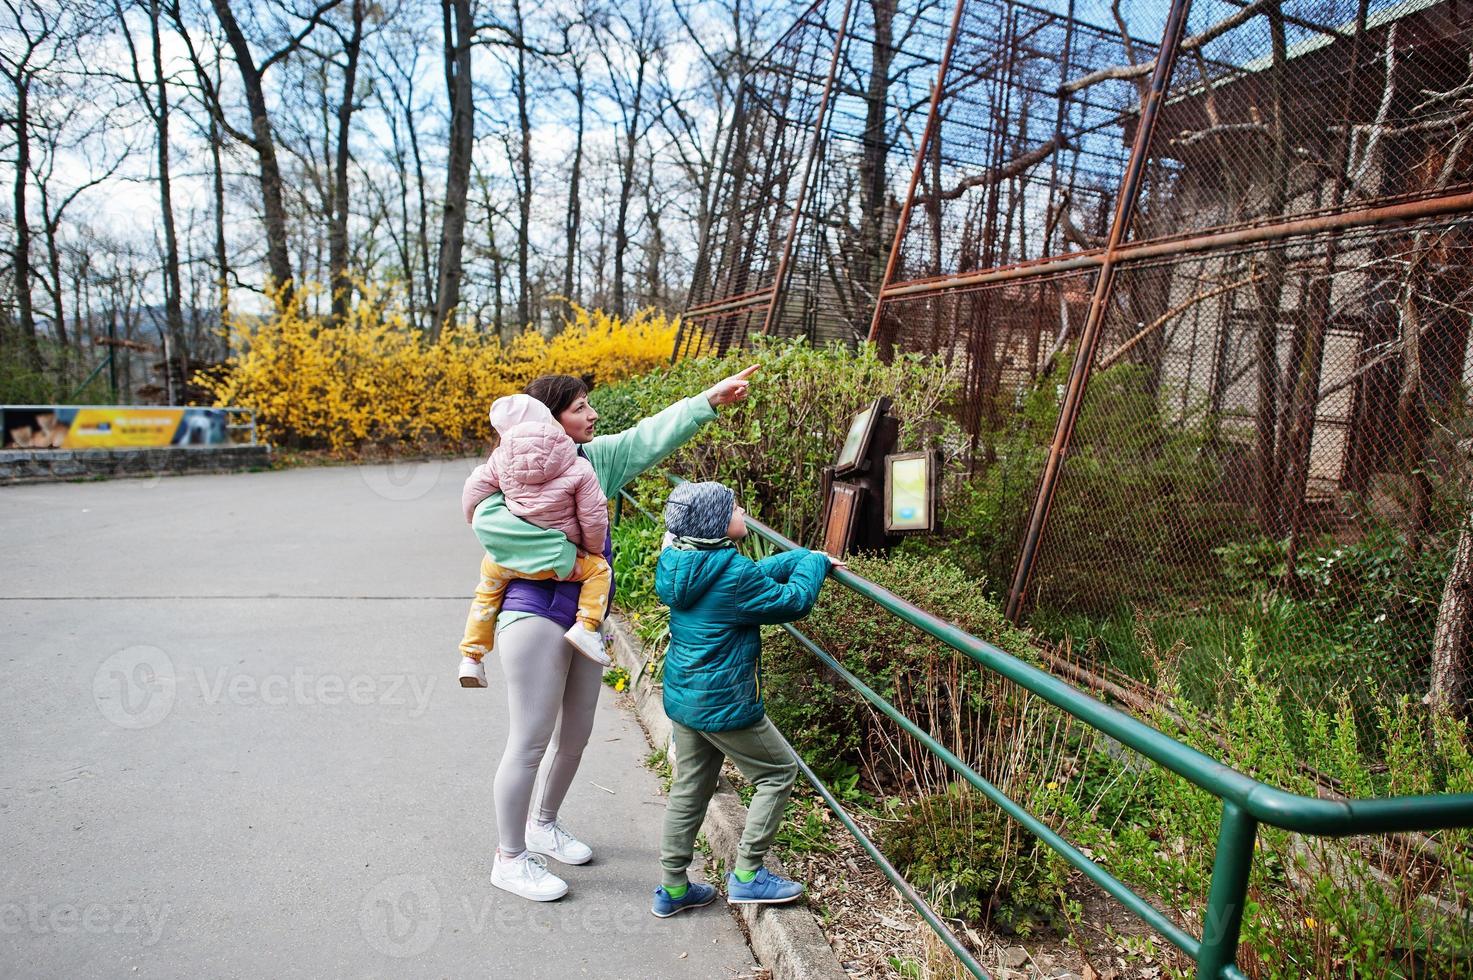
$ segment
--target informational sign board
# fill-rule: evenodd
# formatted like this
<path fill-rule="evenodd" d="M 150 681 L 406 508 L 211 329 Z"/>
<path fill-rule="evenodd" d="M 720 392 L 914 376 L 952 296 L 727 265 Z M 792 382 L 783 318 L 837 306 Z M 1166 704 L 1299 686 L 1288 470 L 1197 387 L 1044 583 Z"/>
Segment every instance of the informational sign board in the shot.
<path fill-rule="evenodd" d="M 888 411 L 891 403 L 889 397 L 880 397 L 853 417 L 834 467 L 837 475 L 846 477 L 854 473 L 864 471 L 868 465 L 877 424 Z"/>
<path fill-rule="evenodd" d="M 936 504 L 936 462 L 934 453 L 921 452 L 886 456 L 885 511 L 885 526 L 888 533 L 916 532 L 934 530 Z"/>

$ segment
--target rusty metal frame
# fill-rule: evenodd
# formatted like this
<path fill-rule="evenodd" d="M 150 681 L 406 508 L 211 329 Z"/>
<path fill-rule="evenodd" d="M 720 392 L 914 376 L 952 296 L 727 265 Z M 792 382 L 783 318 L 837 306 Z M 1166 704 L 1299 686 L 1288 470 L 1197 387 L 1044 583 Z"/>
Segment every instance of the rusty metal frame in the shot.
<path fill-rule="evenodd" d="M 1119 245 L 1111 261 L 1115 267 L 1209 251 L 1219 251 L 1301 237 L 1407 223 L 1473 211 L 1473 192 L 1461 191 L 1437 196 L 1420 197 L 1369 208 L 1360 208 L 1270 222 L 1253 226 Z M 887 288 L 881 296 L 886 300 L 977 288 L 1017 279 L 1037 279 L 1103 267 L 1107 259 L 1104 248 L 1053 256 L 986 271 L 905 282 Z"/>
<path fill-rule="evenodd" d="M 1068 381 L 1055 430 L 1016 566 L 1005 614 L 1010 621 L 1017 622 L 1058 483 L 1060 472 L 1078 419 L 1118 266 L 1118 253 L 1131 228 L 1158 115 L 1175 64 L 1191 0 L 1172 0 L 1148 89 L 1143 98 L 1134 143 L 1118 196 L 1108 240 L 1100 258 L 1095 287 Z"/>

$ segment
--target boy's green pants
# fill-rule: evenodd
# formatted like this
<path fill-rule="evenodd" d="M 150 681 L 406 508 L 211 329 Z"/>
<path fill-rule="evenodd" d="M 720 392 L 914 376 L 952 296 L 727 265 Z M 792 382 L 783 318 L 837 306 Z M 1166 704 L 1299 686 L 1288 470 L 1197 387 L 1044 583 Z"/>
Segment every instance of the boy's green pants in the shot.
<path fill-rule="evenodd" d="M 730 758 L 748 782 L 755 786 L 737 856 L 736 869 L 749 872 L 759 869 L 783 818 L 785 807 L 798 770 L 772 723 L 764 716 L 760 722 L 747 728 L 718 732 L 701 732 L 672 721 L 675 755 L 675 774 L 665 819 L 661 854 L 664 886 L 677 886 L 687 883 L 687 869 L 692 861 L 694 842 L 715 789 L 724 758 Z"/>

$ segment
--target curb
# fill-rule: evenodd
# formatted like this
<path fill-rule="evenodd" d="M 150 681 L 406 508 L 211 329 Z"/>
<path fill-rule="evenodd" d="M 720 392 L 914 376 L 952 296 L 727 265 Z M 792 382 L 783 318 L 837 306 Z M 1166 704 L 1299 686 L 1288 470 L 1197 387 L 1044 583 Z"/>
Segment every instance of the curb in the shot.
<path fill-rule="evenodd" d="M 755 905 L 729 907 L 746 931 L 751 949 L 760 964 L 771 972 L 773 980 L 844 980 L 847 976 L 807 904 L 802 903 L 784 908 Z M 615 660 L 629 671 L 635 711 L 655 749 L 664 749 L 671 759 L 672 726 L 663 709 L 661 686 L 650 681 L 641 644 L 618 613 L 605 619 L 613 636 Z M 723 776 L 711 801 L 702 829 L 713 852 L 731 864 L 745 824 L 746 811 L 729 782 Z M 781 863 L 770 853 L 765 861 L 771 870 L 782 873 Z"/>

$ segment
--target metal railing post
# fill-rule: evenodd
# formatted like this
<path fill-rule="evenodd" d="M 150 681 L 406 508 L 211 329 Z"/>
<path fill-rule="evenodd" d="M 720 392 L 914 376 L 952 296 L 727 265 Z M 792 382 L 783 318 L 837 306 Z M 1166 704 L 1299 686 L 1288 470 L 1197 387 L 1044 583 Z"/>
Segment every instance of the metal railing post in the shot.
<path fill-rule="evenodd" d="M 1197 959 L 1198 980 L 1217 980 L 1224 969 L 1235 964 L 1258 826 L 1258 822 L 1231 801 L 1224 801 L 1207 906 L 1204 913 L 1203 933 Z"/>

